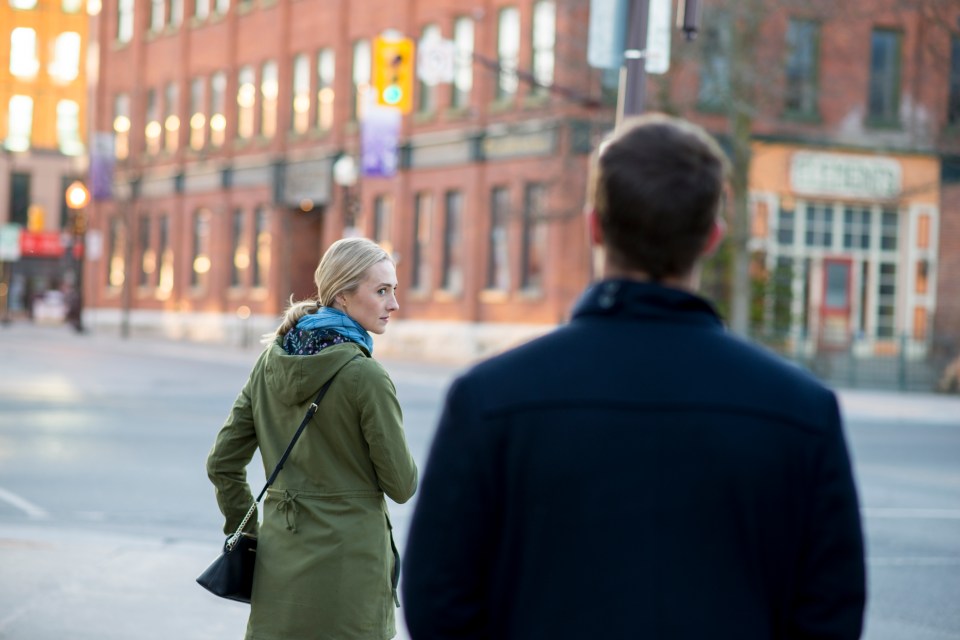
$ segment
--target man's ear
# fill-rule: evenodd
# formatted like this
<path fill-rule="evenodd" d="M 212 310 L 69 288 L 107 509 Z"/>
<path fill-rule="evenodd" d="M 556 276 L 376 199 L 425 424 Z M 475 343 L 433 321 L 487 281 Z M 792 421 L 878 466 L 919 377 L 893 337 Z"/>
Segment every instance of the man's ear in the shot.
<path fill-rule="evenodd" d="M 590 208 L 587 212 L 587 221 L 589 238 L 592 245 L 598 246 L 602 246 L 603 242 L 603 232 L 599 221 L 599 217 L 596 208 Z"/>
<path fill-rule="evenodd" d="M 718 216 L 714 222 L 709 234 L 703 250 L 701 253 L 704 257 L 712 255 L 718 248 L 726 233 L 726 224 L 723 218 Z"/>

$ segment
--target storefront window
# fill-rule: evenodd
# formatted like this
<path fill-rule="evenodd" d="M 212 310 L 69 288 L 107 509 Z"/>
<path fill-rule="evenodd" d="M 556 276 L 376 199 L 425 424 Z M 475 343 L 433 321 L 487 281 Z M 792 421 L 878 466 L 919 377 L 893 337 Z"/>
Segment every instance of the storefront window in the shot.
<path fill-rule="evenodd" d="M 881 250 L 888 251 L 896 251 L 898 246 L 898 234 L 899 218 L 896 211 L 884 210 L 881 214 Z"/>
<path fill-rule="evenodd" d="M 546 189 L 544 184 L 529 184 L 525 187 L 522 239 L 521 249 L 522 253 L 521 263 L 520 284 L 525 291 L 534 292 L 541 292 L 543 287 L 543 280 L 547 243 L 547 229 L 545 215 L 545 207 Z"/>
<path fill-rule="evenodd" d="M 431 237 L 431 227 L 433 200 L 432 195 L 426 192 L 422 192 L 415 195 L 413 224 L 414 223 L 413 235 L 414 239 L 412 257 L 411 288 L 417 290 L 427 290 L 430 286 L 429 257 L 428 250 Z"/>
<path fill-rule="evenodd" d="M 488 264 L 486 288 L 492 290 L 507 291 L 509 287 L 509 270 L 508 231 L 507 222 L 509 214 L 509 190 L 505 187 L 494 187 L 491 192 L 490 213 L 490 233 L 488 245 Z"/>
<path fill-rule="evenodd" d="M 880 263 L 879 270 L 877 321 L 877 338 L 893 338 L 895 334 L 896 290 L 897 265 L 893 263 Z"/>
<path fill-rule="evenodd" d="M 192 287 L 199 289 L 206 288 L 209 280 L 209 272 L 211 268 L 210 249 L 210 212 L 201 208 L 193 214 L 193 241 L 192 264 L 190 282 Z"/>
<path fill-rule="evenodd" d="M 806 213 L 806 247 L 818 247 L 829 248 L 832 246 L 833 236 L 832 228 L 833 224 L 833 212 L 829 205 L 821 204 L 812 204 L 807 206 Z"/>
<path fill-rule="evenodd" d="M 871 213 L 868 208 L 849 205 L 844 208 L 843 245 L 845 249 L 869 249 L 870 243 Z"/>
<path fill-rule="evenodd" d="M 462 242 L 463 204 L 463 194 L 459 191 L 448 191 L 445 196 L 443 259 L 441 288 L 451 293 L 461 293 L 463 285 Z"/>
<path fill-rule="evenodd" d="M 778 213 L 778 217 L 777 242 L 783 246 L 792 246 L 794 242 L 795 232 L 795 213 L 793 209 L 785 208 L 781 208 Z"/>

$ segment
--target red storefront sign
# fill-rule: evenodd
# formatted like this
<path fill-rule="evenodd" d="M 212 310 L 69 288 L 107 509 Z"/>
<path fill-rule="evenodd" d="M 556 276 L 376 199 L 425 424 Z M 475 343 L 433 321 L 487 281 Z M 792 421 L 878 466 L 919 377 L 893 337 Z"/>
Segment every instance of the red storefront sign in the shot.
<path fill-rule="evenodd" d="M 63 243 L 64 233 L 56 231 L 30 232 L 22 231 L 20 238 L 21 257 L 40 257 L 53 258 L 62 257 L 65 253 L 65 247 Z M 73 254 L 78 257 L 82 252 L 82 247 L 76 246 Z"/>

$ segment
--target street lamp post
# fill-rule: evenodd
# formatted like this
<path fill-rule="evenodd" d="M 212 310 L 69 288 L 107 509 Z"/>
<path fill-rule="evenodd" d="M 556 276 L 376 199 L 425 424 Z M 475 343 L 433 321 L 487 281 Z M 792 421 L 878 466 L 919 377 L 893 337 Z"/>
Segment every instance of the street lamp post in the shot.
<path fill-rule="evenodd" d="M 354 158 L 348 154 L 342 154 L 333 164 L 333 180 L 341 189 L 341 204 L 343 212 L 344 224 L 343 237 L 357 236 L 359 232 L 356 226 L 356 216 L 359 205 L 359 201 L 353 189 L 358 183 L 359 173 Z"/>
<path fill-rule="evenodd" d="M 83 309 L 83 276 L 86 226 L 87 222 L 84 210 L 90 200 L 90 194 L 83 182 L 76 180 L 70 184 L 66 191 L 66 203 L 71 212 L 71 230 L 73 237 L 71 248 L 76 275 L 74 295 L 71 297 L 68 315 L 78 333 L 83 331 L 82 317 Z"/>

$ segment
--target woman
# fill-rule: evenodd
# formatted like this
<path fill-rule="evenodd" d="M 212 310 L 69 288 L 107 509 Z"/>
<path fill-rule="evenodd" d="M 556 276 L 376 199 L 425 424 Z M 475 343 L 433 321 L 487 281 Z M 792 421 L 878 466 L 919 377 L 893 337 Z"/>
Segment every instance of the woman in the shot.
<path fill-rule="evenodd" d="M 336 375 L 311 424 L 307 427 L 262 503 L 263 525 L 252 519 L 246 530 L 260 536 L 246 640 L 353 639 L 383 640 L 395 636 L 395 570 L 399 570 L 384 494 L 400 504 L 412 498 L 417 485 L 417 469 L 403 437 L 401 410 L 390 377 L 372 357 L 372 333 L 383 334 L 392 313 L 397 310 L 395 265 L 387 253 L 369 239 L 353 238 L 336 241 L 324 255 L 314 275 L 319 299 L 292 302 L 279 328 L 259 358 L 218 435 L 206 464 L 225 522 L 224 533 L 233 534 L 253 501 L 244 470 L 259 447 L 267 476 L 273 470 L 322 384 Z"/>

